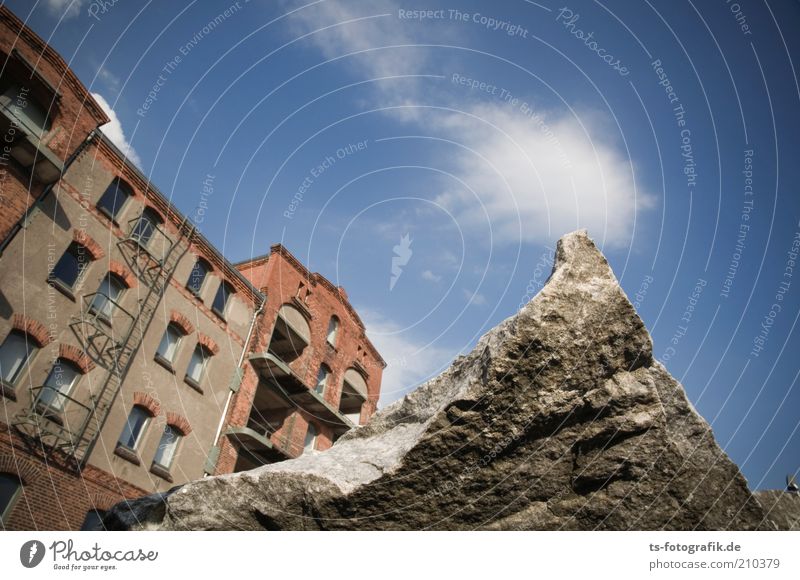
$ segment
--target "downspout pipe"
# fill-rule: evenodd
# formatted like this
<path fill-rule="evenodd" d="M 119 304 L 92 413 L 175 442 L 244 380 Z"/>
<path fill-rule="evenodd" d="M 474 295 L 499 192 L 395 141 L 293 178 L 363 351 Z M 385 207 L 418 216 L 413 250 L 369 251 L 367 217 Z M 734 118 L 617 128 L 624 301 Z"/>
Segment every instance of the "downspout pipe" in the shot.
<path fill-rule="evenodd" d="M 244 345 L 235 371 L 238 372 L 242 367 L 245 357 L 249 352 L 253 334 L 256 323 L 266 304 L 267 297 L 265 295 L 259 306 L 253 315 L 247 335 L 247 338 Z M 213 442 L 212 448 L 218 447 L 219 440 L 226 421 L 227 415 L 234 393 L 234 389 L 229 389 L 227 397 L 216 432 Z M 207 470 L 203 477 L 211 475 Z"/>

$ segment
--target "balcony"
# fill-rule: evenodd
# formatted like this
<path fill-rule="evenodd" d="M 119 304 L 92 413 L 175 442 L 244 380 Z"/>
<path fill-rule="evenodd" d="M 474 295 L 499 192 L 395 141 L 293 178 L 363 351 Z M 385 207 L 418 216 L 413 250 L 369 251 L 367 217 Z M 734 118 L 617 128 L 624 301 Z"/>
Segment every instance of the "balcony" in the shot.
<path fill-rule="evenodd" d="M 91 359 L 105 368 L 112 368 L 118 359 L 135 319 L 135 315 L 124 308 L 117 302 L 104 293 L 98 292 L 83 296 L 80 318 L 73 318 L 71 324 L 73 331 L 79 339 L 84 350 Z"/>
<path fill-rule="evenodd" d="M 346 417 L 335 407 L 325 400 L 323 396 L 311 389 L 296 375 L 292 369 L 275 354 L 271 352 L 252 354 L 249 359 L 262 378 L 259 388 L 263 387 L 272 391 L 286 401 L 312 415 L 316 420 L 332 429 L 334 436 L 338 436 L 351 429 L 355 424 Z"/>
<path fill-rule="evenodd" d="M 286 437 L 276 436 L 275 429 L 267 423 L 251 416 L 246 426 L 242 427 L 230 427 L 226 433 L 229 437 L 237 443 L 240 451 L 244 450 L 251 456 L 249 460 L 260 464 L 266 464 L 296 457 L 301 454 L 302 449 L 294 449 Z"/>
<path fill-rule="evenodd" d="M 31 401 L 29 409 L 14 423 L 18 430 L 27 435 L 40 441 L 46 446 L 72 454 L 80 441 L 93 412 L 93 407 L 81 402 L 72 396 L 63 393 L 54 387 L 45 385 L 30 389 L 31 395 Z"/>

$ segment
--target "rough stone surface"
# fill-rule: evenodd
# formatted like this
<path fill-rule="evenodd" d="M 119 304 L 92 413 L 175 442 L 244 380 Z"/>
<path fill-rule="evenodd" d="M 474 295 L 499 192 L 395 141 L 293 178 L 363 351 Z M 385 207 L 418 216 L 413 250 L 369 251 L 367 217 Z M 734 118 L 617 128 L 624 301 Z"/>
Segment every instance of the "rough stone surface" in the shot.
<path fill-rule="evenodd" d="M 774 522 L 779 530 L 800 530 L 800 493 L 794 492 L 788 492 L 780 490 L 765 490 L 761 491 L 756 491 L 754 494 L 766 513 L 768 518 Z"/>
<path fill-rule="evenodd" d="M 716 443 L 711 430 L 688 401 L 681 385 L 653 358 L 651 338 L 603 256 L 583 231 L 570 234 L 559 240 L 553 271 L 543 290 L 518 313 L 487 333 L 469 355 L 457 358 L 448 370 L 374 416 L 369 424 L 345 435 L 329 451 L 308 453 L 299 458 L 247 472 L 208 478 L 185 485 L 168 496 L 152 497 L 117 506 L 105 521 L 108 527 L 173 530 L 196 529 L 541 529 L 545 530 L 644 529 L 776 529 L 738 469 Z"/>

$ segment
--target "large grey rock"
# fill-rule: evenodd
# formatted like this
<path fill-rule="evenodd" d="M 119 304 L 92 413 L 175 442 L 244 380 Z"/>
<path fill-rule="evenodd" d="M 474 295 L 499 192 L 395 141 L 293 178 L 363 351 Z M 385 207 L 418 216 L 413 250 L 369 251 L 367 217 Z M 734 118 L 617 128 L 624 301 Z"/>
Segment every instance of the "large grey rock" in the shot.
<path fill-rule="evenodd" d="M 681 385 L 653 358 L 651 338 L 596 245 L 581 231 L 564 236 L 558 244 L 553 271 L 543 290 L 518 313 L 487 333 L 469 355 L 457 358 L 448 370 L 374 416 L 369 424 L 345 435 L 332 449 L 250 471 L 190 482 L 170 495 L 117 506 L 105 523 L 117 527 L 173 530 L 194 529 L 603 529 L 775 529 L 738 469 L 716 443 L 711 430 L 688 401 Z"/>
<path fill-rule="evenodd" d="M 774 522 L 779 530 L 791 530 L 795 531 L 800 530 L 800 493 L 780 490 L 763 490 L 758 491 L 754 494 L 766 513 L 768 518 Z"/>

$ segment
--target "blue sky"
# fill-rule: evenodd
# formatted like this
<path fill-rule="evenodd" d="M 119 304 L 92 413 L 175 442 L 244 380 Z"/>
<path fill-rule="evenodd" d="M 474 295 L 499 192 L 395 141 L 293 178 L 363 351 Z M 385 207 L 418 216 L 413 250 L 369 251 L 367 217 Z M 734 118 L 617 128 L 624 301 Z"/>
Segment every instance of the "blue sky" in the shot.
<path fill-rule="evenodd" d="M 392 401 L 437 372 L 536 292 L 546 278 L 556 238 L 584 226 L 603 249 L 653 335 L 656 355 L 685 386 L 687 394 L 754 487 L 775 488 L 800 465 L 797 317 L 800 312 L 800 271 L 793 278 L 793 242 L 800 229 L 799 99 L 797 72 L 800 5 L 793 2 L 525 2 L 278 2 L 99 3 L 51 0 L 6 2 L 69 61 L 80 77 L 115 113 L 107 131 L 181 210 L 193 216 L 210 175 L 214 193 L 199 228 L 233 261 L 267 252 L 270 244 L 281 241 L 313 269 L 344 286 L 367 324 L 369 334 L 388 361 L 382 404 Z"/>

